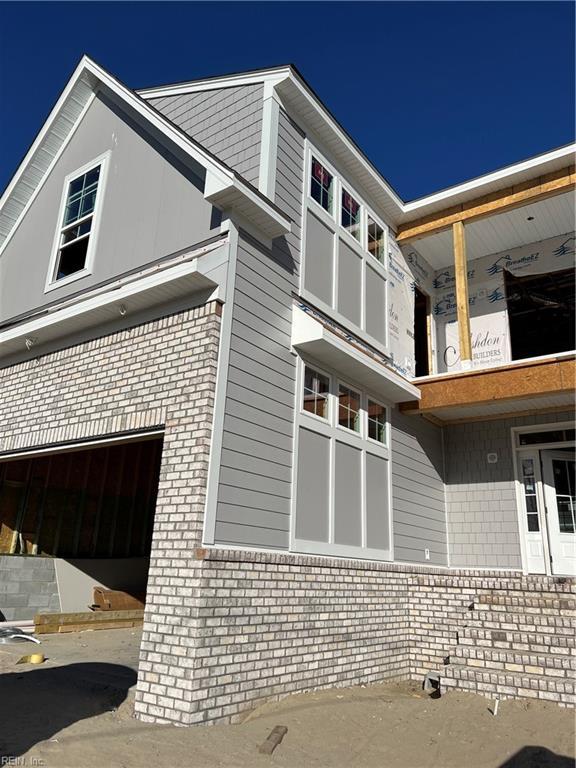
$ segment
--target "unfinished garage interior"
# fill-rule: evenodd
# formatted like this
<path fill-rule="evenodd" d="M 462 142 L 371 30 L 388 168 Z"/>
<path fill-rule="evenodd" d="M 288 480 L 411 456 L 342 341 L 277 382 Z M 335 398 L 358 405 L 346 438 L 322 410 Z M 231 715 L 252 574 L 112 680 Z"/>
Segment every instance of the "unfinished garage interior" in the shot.
<path fill-rule="evenodd" d="M 124 591 L 144 601 L 163 438 L 158 434 L 134 439 L 76 446 L 6 459 L 0 462 L 0 578 L 5 588 L 1 609 L 6 620 L 24 620 L 44 611 L 87 611 L 93 600 L 94 586 Z"/>

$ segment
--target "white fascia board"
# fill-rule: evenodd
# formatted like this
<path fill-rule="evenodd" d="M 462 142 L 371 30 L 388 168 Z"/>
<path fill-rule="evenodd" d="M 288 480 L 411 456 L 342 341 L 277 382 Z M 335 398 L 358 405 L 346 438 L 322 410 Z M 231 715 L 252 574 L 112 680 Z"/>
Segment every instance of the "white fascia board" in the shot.
<path fill-rule="evenodd" d="M 174 96 L 197 92 L 264 83 L 275 85 L 290 76 L 290 67 L 286 67 L 277 69 L 257 71 L 253 73 L 240 73 L 236 75 L 209 78 L 170 85 L 139 89 L 135 92 L 144 99 L 149 99 Z"/>
<path fill-rule="evenodd" d="M 217 241 L 189 254 L 183 254 L 168 265 L 157 265 L 145 271 L 144 275 L 134 275 L 118 279 L 103 289 L 88 291 L 72 300 L 64 300 L 61 305 L 50 309 L 39 317 L 33 318 L 8 328 L 0 333 L 0 357 L 3 345 L 15 340 L 33 336 L 46 330 L 109 306 L 118 304 L 163 286 L 193 277 L 197 278 L 198 289 L 218 288 L 218 284 L 204 274 L 203 269 L 202 256 L 226 245 L 227 239 Z"/>
<path fill-rule="evenodd" d="M 335 371 L 344 377 L 357 382 L 389 402 L 396 403 L 411 400 L 419 400 L 421 396 L 418 388 L 381 363 L 370 357 L 333 333 L 328 328 L 298 307 L 293 307 L 292 345 L 296 351 L 311 357 L 326 367 Z"/>
<path fill-rule="evenodd" d="M 471 191 L 481 194 L 483 186 L 490 185 L 505 180 L 511 181 L 513 176 L 531 170 L 536 170 L 549 163 L 559 159 L 570 158 L 574 159 L 576 152 L 576 144 L 571 144 L 546 153 L 498 170 L 463 183 L 454 187 L 450 187 L 437 193 L 403 204 L 403 213 L 418 212 L 420 216 L 424 207 L 445 201 L 451 205 L 459 202 L 453 198 Z"/>
<path fill-rule="evenodd" d="M 10 195 L 18 181 L 22 172 L 31 160 L 35 153 L 42 144 L 52 124 L 59 113 L 77 82 L 81 77 L 85 69 L 87 58 L 83 57 L 79 63 L 59 98 L 51 111 L 42 128 L 22 161 L 13 177 L 4 192 L 0 198 L 0 210 Z"/>

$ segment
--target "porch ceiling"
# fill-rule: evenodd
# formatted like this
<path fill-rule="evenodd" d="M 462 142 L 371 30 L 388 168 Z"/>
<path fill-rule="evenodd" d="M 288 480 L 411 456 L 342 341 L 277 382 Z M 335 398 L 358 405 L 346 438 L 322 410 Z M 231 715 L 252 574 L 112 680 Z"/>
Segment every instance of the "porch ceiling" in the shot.
<path fill-rule="evenodd" d="M 502 213 L 470 222 L 465 226 L 466 236 L 467 258 L 471 260 L 537 242 L 559 235 L 572 232 L 576 229 L 576 192 L 571 191 Z M 452 229 L 446 229 L 413 242 L 407 242 L 402 248 L 408 252 L 413 247 L 436 270 L 453 264 Z"/>

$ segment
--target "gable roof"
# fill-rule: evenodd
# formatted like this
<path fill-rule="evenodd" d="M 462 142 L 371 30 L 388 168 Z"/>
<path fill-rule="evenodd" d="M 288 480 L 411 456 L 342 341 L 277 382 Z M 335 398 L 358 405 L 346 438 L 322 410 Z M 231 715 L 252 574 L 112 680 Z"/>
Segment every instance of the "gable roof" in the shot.
<path fill-rule="evenodd" d="M 411 201 L 404 201 L 321 100 L 293 63 L 264 69 L 247 71 L 142 89 L 136 91 L 145 99 L 262 82 L 275 90 L 284 106 L 289 108 L 321 139 L 351 176 L 362 181 L 364 189 L 371 195 L 392 224 L 397 226 L 433 213 L 444 208 L 459 205 L 479 196 L 485 195 L 555 171 L 574 163 L 576 143 L 563 146 Z"/>
<path fill-rule="evenodd" d="M 290 220 L 277 206 L 237 173 L 172 123 L 151 105 L 88 57 L 84 56 L 78 65 L 0 199 L 0 254 L 14 232 L 95 96 L 98 89 L 102 89 L 113 95 L 126 108 L 137 113 L 139 117 L 158 130 L 206 170 L 205 198 L 224 211 L 236 211 L 256 224 L 271 238 L 290 231 Z"/>

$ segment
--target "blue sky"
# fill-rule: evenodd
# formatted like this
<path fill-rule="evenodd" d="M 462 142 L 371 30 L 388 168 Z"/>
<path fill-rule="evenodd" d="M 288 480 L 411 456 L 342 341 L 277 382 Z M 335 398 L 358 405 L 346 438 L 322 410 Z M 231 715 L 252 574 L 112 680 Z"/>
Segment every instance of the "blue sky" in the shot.
<path fill-rule="evenodd" d="M 566 2 L 389 2 L 137 3 L 21 3 L 0 3 L 0 190 L 7 184 L 81 55 L 86 52 L 132 88 L 291 62 L 295 63 L 316 92 L 403 198 L 412 199 L 574 140 L 574 4 Z"/>

